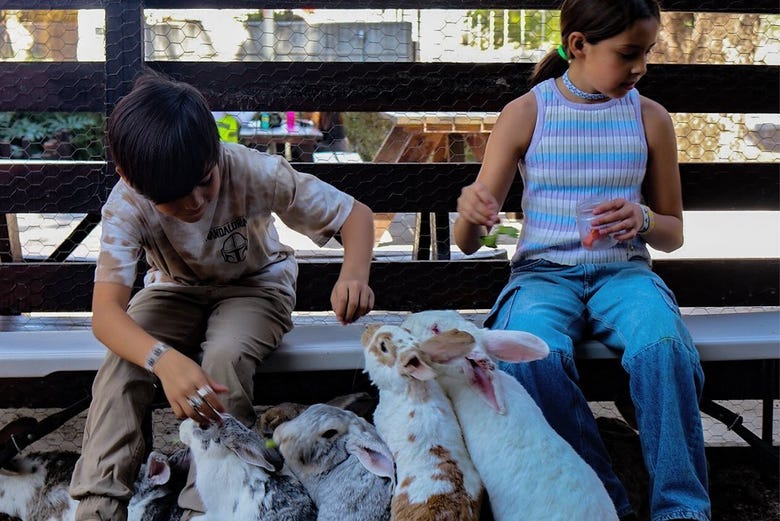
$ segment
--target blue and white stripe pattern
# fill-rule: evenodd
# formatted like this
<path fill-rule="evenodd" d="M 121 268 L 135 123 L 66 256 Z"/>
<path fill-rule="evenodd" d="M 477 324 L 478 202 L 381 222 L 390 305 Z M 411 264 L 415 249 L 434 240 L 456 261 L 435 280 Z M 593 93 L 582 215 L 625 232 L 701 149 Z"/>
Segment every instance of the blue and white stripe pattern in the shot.
<path fill-rule="evenodd" d="M 543 259 L 567 265 L 624 261 L 636 257 L 650 259 L 644 241 L 638 238 L 629 243 L 620 243 L 610 249 L 590 251 L 581 246 L 575 218 L 577 201 L 593 196 L 600 196 L 609 199 L 621 197 L 634 202 L 641 201 L 641 186 L 646 171 L 648 152 L 641 115 L 640 98 L 636 90 L 631 90 L 625 97 L 594 104 L 572 103 L 561 94 L 554 81 L 550 79 L 533 87 L 537 103 L 537 118 L 534 133 L 520 170 L 524 183 L 523 207 L 524 219 L 515 259 Z"/>

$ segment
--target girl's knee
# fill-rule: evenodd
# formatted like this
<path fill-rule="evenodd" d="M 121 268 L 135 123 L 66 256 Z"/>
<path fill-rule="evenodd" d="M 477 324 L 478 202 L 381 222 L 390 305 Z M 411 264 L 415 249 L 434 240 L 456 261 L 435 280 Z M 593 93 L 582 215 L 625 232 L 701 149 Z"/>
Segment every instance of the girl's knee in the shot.
<path fill-rule="evenodd" d="M 521 382 L 532 380 L 545 380 L 554 381 L 560 378 L 570 378 L 570 375 L 576 374 L 576 369 L 574 361 L 570 355 L 561 350 L 557 350 L 551 347 L 551 351 L 546 358 L 529 362 L 511 363 L 513 362 L 499 362 L 499 368 L 513 376 Z"/>

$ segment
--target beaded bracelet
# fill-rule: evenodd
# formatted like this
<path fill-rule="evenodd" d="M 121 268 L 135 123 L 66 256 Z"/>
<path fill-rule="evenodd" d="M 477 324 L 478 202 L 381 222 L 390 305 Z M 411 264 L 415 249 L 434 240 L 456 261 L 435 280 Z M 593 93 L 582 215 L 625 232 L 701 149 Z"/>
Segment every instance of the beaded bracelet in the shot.
<path fill-rule="evenodd" d="M 638 234 L 643 235 L 648 233 L 652 231 L 655 226 L 655 218 L 654 213 L 647 205 L 639 204 L 642 214 L 643 222 L 638 231 Z"/>
<path fill-rule="evenodd" d="M 170 347 L 162 342 L 157 342 L 152 348 L 147 357 L 145 361 L 145 367 L 148 372 L 153 373 L 154 367 L 161 357 Z"/>

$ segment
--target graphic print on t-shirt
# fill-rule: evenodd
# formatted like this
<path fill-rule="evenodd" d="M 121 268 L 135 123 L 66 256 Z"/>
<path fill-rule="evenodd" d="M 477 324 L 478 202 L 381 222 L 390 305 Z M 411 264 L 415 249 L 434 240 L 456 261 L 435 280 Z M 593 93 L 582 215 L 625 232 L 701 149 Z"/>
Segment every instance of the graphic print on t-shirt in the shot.
<path fill-rule="evenodd" d="M 224 260 L 229 263 L 239 263 L 244 261 L 246 257 L 248 242 L 245 236 L 235 230 L 246 227 L 247 219 L 243 216 L 236 218 L 225 224 L 213 228 L 208 232 L 207 241 L 225 237 L 220 251 Z"/>

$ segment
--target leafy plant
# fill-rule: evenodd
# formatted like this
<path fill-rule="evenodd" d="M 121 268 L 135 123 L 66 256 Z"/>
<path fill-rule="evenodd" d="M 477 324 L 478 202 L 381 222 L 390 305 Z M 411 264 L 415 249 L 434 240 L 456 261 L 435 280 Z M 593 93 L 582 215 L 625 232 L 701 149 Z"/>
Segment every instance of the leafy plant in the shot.
<path fill-rule="evenodd" d="M 480 9 L 468 11 L 467 16 L 470 22 L 471 29 L 476 31 L 483 37 L 477 41 L 471 43 L 471 45 L 478 45 L 485 51 L 488 47 L 488 42 L 492 42 L 494 48 L 499 48 L 511 44 L 516 48 L 523 47 L 529 49 L 541 48 L 548 44 L 548 40 L 558 38 L 560 23 L 558 11 L 523 10 Z M 492 14 L 493 24 L 488 23 Z M 503 31 L 506 24 L 506 33 Z M 503 41 L 506 35 L 507 41 Z"/>
<path fill-rule="evenodd" d="M 516 227 L 501 225 L 497 225 L 490 234 L 482 236 L 478 239 L 481 245 L 491 248 L 497 248 L 497 243 L 499 236 L 504 235 L 513 238 L 517 238 L 519 235 L 519 231 Z"/>
<path fill-rule="evenodd" d="M 305 19 L 293 13 L 289 8 L 285 10 L 274 10 L 273 15 L 274 21 L 305 21 Z M 250 12 L 246 14 L 244 20 L 247 22 L 260 22 L 264 20 L 264 15 L 262 10 L 255 10 L 257 11 Z"/>
<path fill-rule="evenodd" d="M 0 140 L 10 143 L 10 157 L 24 159 L 41 157 L 45 150 L 47 144 L 56 150 L 63 143 L 67 152 L 60 148 L 60 156 L 66 155 L 68 159 L 95 160 L 104 157 L 103 144 L 104 129 L 103 124 L 103 115 L 95 113 L 64 113 L 0 112 Z"/>
<path fill-rule="evenodd" d="M 379 113 L 367 112 L 344 112 L 342 115 L 346 134 L 352 147 L 358 152 L 364 161 L 371 161 L 378 151 L 392 128 L 394 124 L 388 119 L 382 117 Z"/>

